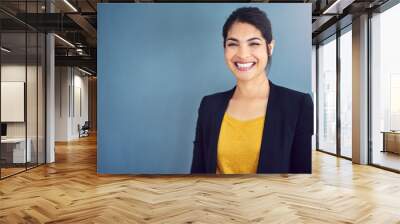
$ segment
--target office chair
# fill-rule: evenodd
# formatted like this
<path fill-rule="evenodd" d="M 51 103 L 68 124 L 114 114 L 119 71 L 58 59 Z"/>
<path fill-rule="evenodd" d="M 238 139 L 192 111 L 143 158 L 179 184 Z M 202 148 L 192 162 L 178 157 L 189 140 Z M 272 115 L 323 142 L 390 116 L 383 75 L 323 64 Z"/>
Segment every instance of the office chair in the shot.
<path fill-rule="evenodd" d="M 89 121 L 85 121 L 84 125 L 80 127 L 79 123 L 78 126 L 79 134 L 79 138 L 82 137 L 86 137 L 90 134 L 88 133 L 90 128 Z"/>

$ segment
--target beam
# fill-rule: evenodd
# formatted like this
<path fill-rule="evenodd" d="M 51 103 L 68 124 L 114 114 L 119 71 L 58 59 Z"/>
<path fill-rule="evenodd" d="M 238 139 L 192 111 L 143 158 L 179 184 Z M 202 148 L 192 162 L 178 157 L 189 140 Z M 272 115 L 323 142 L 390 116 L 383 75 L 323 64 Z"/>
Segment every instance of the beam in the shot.
<path fill-rule="evenodd" d="M 94 71 L 96 71 L 97 63 L 97 61 L 95 57 L 87 56 L 55 56 L 55 65 L 58 66 L 76 66 L 87 67 Z"/>

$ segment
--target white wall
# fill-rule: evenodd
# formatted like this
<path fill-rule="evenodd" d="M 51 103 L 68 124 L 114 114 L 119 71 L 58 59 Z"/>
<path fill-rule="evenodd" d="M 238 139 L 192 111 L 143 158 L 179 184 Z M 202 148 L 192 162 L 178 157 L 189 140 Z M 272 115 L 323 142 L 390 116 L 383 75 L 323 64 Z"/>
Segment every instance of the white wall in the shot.
<path fill-rule="evenodd" d="M 71 134 L 74 138 L 77 138 L 79 134 L 78 131 L 78 124 L 83 125 L 85 121 L 88 121 L 88 76 L 82 77 L 80 71 L 77 76 L 76 73 L 77 69 L 73 71 L 75 72 L 74 79 L 74 93 L 75 95 L 73 96 L 74 100 L 74 106 L 72 115 L 71 126 L 72 127 Z"/>
<path fill-rule="evenodd" d="M 68 67 L 56 67 L 55 100 L 55 121 L 56 125 L 55 138 L 56 141 L 67 141 L 79 138 L 78 128 L 78 124 L 83 125 L 88 119 L 88 77 L 86 76 L 76 68 Z"/>
<path fill-rule="evenodd" d="M 7 65 L 2 65 L 1 68 L 1 81 L 20 81 L 25 82 L 25 74 L 26 76 L 25 67 L 25 63 L 24 65 L 14 64 L 11 64 Z M 25 137 L 25 122 L 10 122 L 12 123 L 7 123 L 7 137 Z M 1 110 L 5 110 L 7 108 L 1 108 Z M 28 67 L 28 71 L 29 70 L 33 67 Z"/>
<path fill-rule="evenodd" d="M 36 66 L 29 66 L 25 67 L 25 65 L 15 64 L 6 64 L 1 66 L 1 81 L 5 82 L 10 81 L 26 82 L 25 78 L 26 74 L 26 68 L 27 70 L 28 79 L 30 85 L 36 86 L 36 81 L 33 81 L 31 75 L 36 76 Z M 32 111 L 36 111 L 36 88 L 27 88 L 27 97 L 28 95 L 27 102 L 27 116 L 29 124 L 28 125 L 28 138 L 30 133 L 34 132 L 29 130 L 36 130 L 36 113 L 32 113 Z M 25 137 L 25 130 L 26 122 L 7 122 L 7 137 Z M 2 110 L 6 110 L 8 108 L 1 108 Z M 30 123 L 34 121 L 34 124 Z"/>
<path fill-rule="evenodd" d="M 70 81 L 69 70 L 67 67 L 56 67 L 55 70 L 55 141 L 68 141 L 68 120 L 69 112 L 68 110 L 69 106 L 68 102 L 69 98 L 68 94 Z"/>

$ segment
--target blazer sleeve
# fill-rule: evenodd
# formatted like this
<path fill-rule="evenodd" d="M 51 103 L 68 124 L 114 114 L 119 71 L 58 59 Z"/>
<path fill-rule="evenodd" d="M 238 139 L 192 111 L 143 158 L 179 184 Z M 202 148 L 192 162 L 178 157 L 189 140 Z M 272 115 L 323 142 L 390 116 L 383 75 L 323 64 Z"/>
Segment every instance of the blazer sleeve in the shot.
<path fill-rule="evenodd" d="M 204 152 L 203 145 L 203 121 L 204 113 L 203 115 L 205 98 L 204 96 L 200 104 L 198 111 L 198 116 L 196 124 L 196 128 L 195 139 L 193 142 L 193 155 L 191 169 L 191 173 L 206 173 L 205 166 Z"/>
<path fill-rule="evenodd" d="M 290 173 L 311 173 L 312 169 L 312 144 L 313 126 L 314 128 L 313 119 L 313 104 L 311 96 L 308 94 L 304 96 L 300 107 L 300 111 L 296 127 L 295 134 L 292 146 L 290 161 Z"/>

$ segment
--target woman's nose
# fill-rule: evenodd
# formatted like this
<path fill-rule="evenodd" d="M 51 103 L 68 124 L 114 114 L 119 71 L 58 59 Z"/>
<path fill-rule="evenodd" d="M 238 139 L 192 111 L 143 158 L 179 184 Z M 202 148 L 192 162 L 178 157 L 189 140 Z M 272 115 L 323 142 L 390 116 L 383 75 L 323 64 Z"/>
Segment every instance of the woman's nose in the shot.
<path fill-rule="evenodd" d="M 246 47 L 240 46 L 237 53 L 237 56 L 241 58 L 245 58 L 249 56 L 250 54 L 250 52 L 248 48 Z"/>

